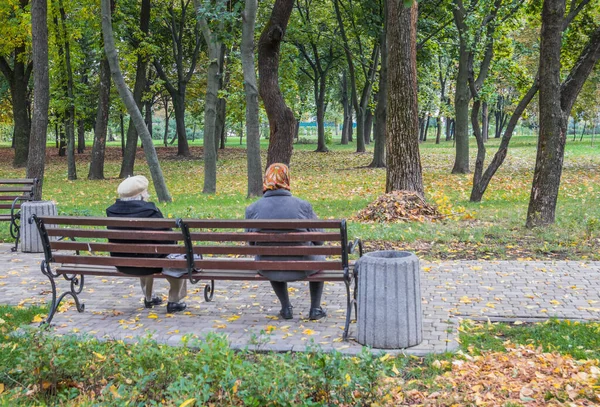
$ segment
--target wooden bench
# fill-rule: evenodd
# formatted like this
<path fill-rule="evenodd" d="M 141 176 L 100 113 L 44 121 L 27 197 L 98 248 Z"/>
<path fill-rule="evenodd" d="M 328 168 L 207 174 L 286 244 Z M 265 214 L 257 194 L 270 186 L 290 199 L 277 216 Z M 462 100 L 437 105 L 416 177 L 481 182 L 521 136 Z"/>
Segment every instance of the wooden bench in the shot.
<path fill-rule="evenodd" d="M 38 183 L 38 179 L 0 179 L 0 211 L 0 221 L 10 222 L 10 234 L 15 240 L 15 246 L 11 249 L 13 252 L 17 250 L 20 236 L 20 215 L 21 203 L 32 200 Z"/>
<path fill-rule="evenodd" d="M 208 282 L 203 289 L 206 302 L 213 299 L 216 280 L 236 280 L 267 281 L 257 270 L 322 270 L 308 277 L 305 281 L 339 281 L 345 284 L 347 299 L 346 321 L 343 338 L 347 339 L 352 307 L 356 308 L 356 272 L 348 256 L 357 248 L 362 256 L 362 245 L 360 240 L 348 243 L 345 220 L 218 220 L 81 217 L 62 216 L 58 217 L 38 217 L 34 215 L 33 219 L 36 223 L 44 245 L 45 259 L 41 265 L 41 272 L 50 279 L 52 290 L 50 311 L 45 323 L 50 323 L 61 301 L 67 296 L 72 296 L 79 312 L 83 312 L 84 306 L 79 299 L 85 276 L 126 277 L 136 277 L 118 272 L 116 266 L 125 266 L 184 269 L 185 273 L 181 278 L 187 278 L 194 284 L 203 280 Z M 185 254 L 185 259 L 118 257 L 109 257 L 109 253 L 169 254 Z M 315 255 L 326 255 L 325 260 L 255 260 L 256 255 L 298 256 Z M 70 284 L 71 289 L 58 296 L 55 279 L 62 275 Z M 114 239 L 140 241 L 144 243 L 130 243 L 114 242 Z M 165 273 L 154 274 L 154 278 L 165 278 Z M 305 242 L 323 242 L 323 245 L 310 245 Z M 320 229 L 314 232 L 298 231 L 308 229 Z M 51 240 L 58 237 L 72 240 Z M 106 228 L 121 228 L 125 230 L 111 230 Z M 264 230 L 260 232 L 251 231 L 257 229 Z"/>

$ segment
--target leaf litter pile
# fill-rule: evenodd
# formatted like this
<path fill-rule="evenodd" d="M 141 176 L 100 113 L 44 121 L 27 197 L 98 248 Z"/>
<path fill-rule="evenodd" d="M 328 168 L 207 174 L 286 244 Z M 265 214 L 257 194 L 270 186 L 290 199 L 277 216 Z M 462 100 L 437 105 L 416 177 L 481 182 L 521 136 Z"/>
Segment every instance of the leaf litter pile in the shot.
<path fill-rule="evenodd" d="M 414 192 L 408 191 L 393 191 L 380 196 L 357 214 L 355 220 L 363 222 L 393 223 L 402 222 L 411 222 L 416 221 L 421 222 L 430 221 L 430 222 L 442 220 L 445 216 L 437 210 L 437 208 L 428 203 L 419 195 Z"/>
<path fill-rule="evenodd" d="M 494 406 L 515 405 L 532 407 L 543 406 L 600 406 L 600 369 L 598 359 L 584 360 L 575 360 L 570 356 L 557 353 L 547 353 L 530 345 L 525 346 L 506 343 L 507 352 L 488 352 L 475 356 L 464 354 L 465 360 L 455 359 L 448 371 L 436 378 L 431 388 L 407 389 L 414 380 L 404 383 L 392 383 L 393 379 L 388 379 L 391 390 L 386 400 L 385 405 L 454 406 L 474 405 L 479 406 Z M 443 368 L 449 365 L 448 361 L 433 361 L 435 367 Z"/>

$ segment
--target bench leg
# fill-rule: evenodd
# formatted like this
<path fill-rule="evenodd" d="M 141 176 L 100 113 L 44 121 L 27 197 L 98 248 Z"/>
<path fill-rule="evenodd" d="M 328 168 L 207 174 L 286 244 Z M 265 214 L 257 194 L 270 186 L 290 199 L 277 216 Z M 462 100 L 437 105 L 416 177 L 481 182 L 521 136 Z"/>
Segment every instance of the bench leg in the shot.
<path fill-rule="evenodd" d="M 214 280 L 212 280 L 211 279 L 210 284 L 206 284 L 204 288 L 204 297 L 206 302 L 211 302 L 213 298 L 214 294 Z"/>
<path fill-rule="evenodd" d="M 347 304 L 346 319 L 345 326 L 343 334 L 343 340 L 347 342 L 349 331 L 349 327 L 351 319 L 353 306 L 355 310 L 355 317 L 356 315 L 356 279 L 355 284 L 354 290 L 351 291 L 352 277 L 348 276 L 344 281 L 346 287 L 347 299 Z"/>
<path fill-rule="evenodd" d="M 16 252 L 18 248 L 18 245 L 20 237 L 20 225 L 16 221 L 20 219 L 18 215 L 17 216 L 11 219 L 10 226 L 10 232 L 11 236 L 15 239 L 15 245 L 11 250 L 12 252 Z"/>
<path fill-rule="evenodd" d="M 58 296 L 57 295 L 57 291 L 55 278 L 59 278 L 59 274 L 54 274 L 46 260 L 43 260 L 41 264 L 41 272 L 49 279 L 52 290 L 52 299 L 50 305 L 50 310 L 47 318 L 41 322 L 40 326 L 45 325 L 49 325 L 58 309 L 59 305 L 66 296 L 70 296 L 74 299 L 78 312 L 83 312 L 85 308 L 84 304 L 80 302 L 78 295 L 82 292 L 84 283 L 84 275 L 63 275 L 64 279 L 70 282 L 70 291 L 65 292 Z"/>

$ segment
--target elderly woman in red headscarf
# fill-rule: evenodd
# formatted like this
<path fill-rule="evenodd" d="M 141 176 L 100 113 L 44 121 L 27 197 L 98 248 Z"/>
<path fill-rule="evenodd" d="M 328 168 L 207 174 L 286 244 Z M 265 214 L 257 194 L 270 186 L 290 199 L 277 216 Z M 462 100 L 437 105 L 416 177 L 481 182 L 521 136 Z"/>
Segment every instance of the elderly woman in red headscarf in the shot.
<path fill-rule="evenodd" d="M 263 187 L 263 197 L 246 208 L 246 219 L 313 219 L 317 218 L 310 203 L 293 196 L 290 190 L 289 168 L 284 164 L 276 163 L 269 166 L 265 172 Z M 293 319 L 293 312 L 288 293 L 287 282 L 301 280 L 318 271 L 302 271 L 259 271 L 260 274 L 268 278 L 281 304 L 280 316 L 284 319 Z M 309 282 L 311 299 L 311 305 L 308 319 L 317 320 L 326 316 L 325 310 L 320 306 L 324 282 Z M 286 259 L 297 260 L 299 256 L 258 256 L 272 260 Z M 320 242 L 311 242 L 316 245 Z"/>

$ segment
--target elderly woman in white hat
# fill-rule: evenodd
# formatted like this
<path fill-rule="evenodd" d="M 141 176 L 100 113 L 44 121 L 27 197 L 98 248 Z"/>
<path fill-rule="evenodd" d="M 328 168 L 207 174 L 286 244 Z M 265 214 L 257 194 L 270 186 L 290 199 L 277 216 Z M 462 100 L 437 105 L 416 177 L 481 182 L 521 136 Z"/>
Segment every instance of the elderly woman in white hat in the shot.
<path fill-rule="evenodd" d="M 108 217 L 164 218 L 161 212 L 153 202 L 148 202 L 148 179 L 140 175 L 127 178 L 119 185 L 117 191 L 119 197 L 113 205 L 105 210 Z M 139 276 L 144 299 L 145 308 L 151 308 L 162 303 L 162 298 L 153 295 L 153 279 L 152 274 L 160 273 L 163 269 L 155 268 L 118 267 L 119 271 L 128 274 Z M 181 301 L 187 294 L 186 280 L 171 278 L 167 278 L 170 285 L 167 307 L 167 312 L 172 313 L 182 311 L 186 308 L 186 304 Z M 111 256 L 117 257 L 121 256 L 130 257 L 163 257 L 163 255 L 157 255 L 133 253 L 111 253 Z M 139 241 L 122 240 L 118 242 L 137 243 Z"/>

